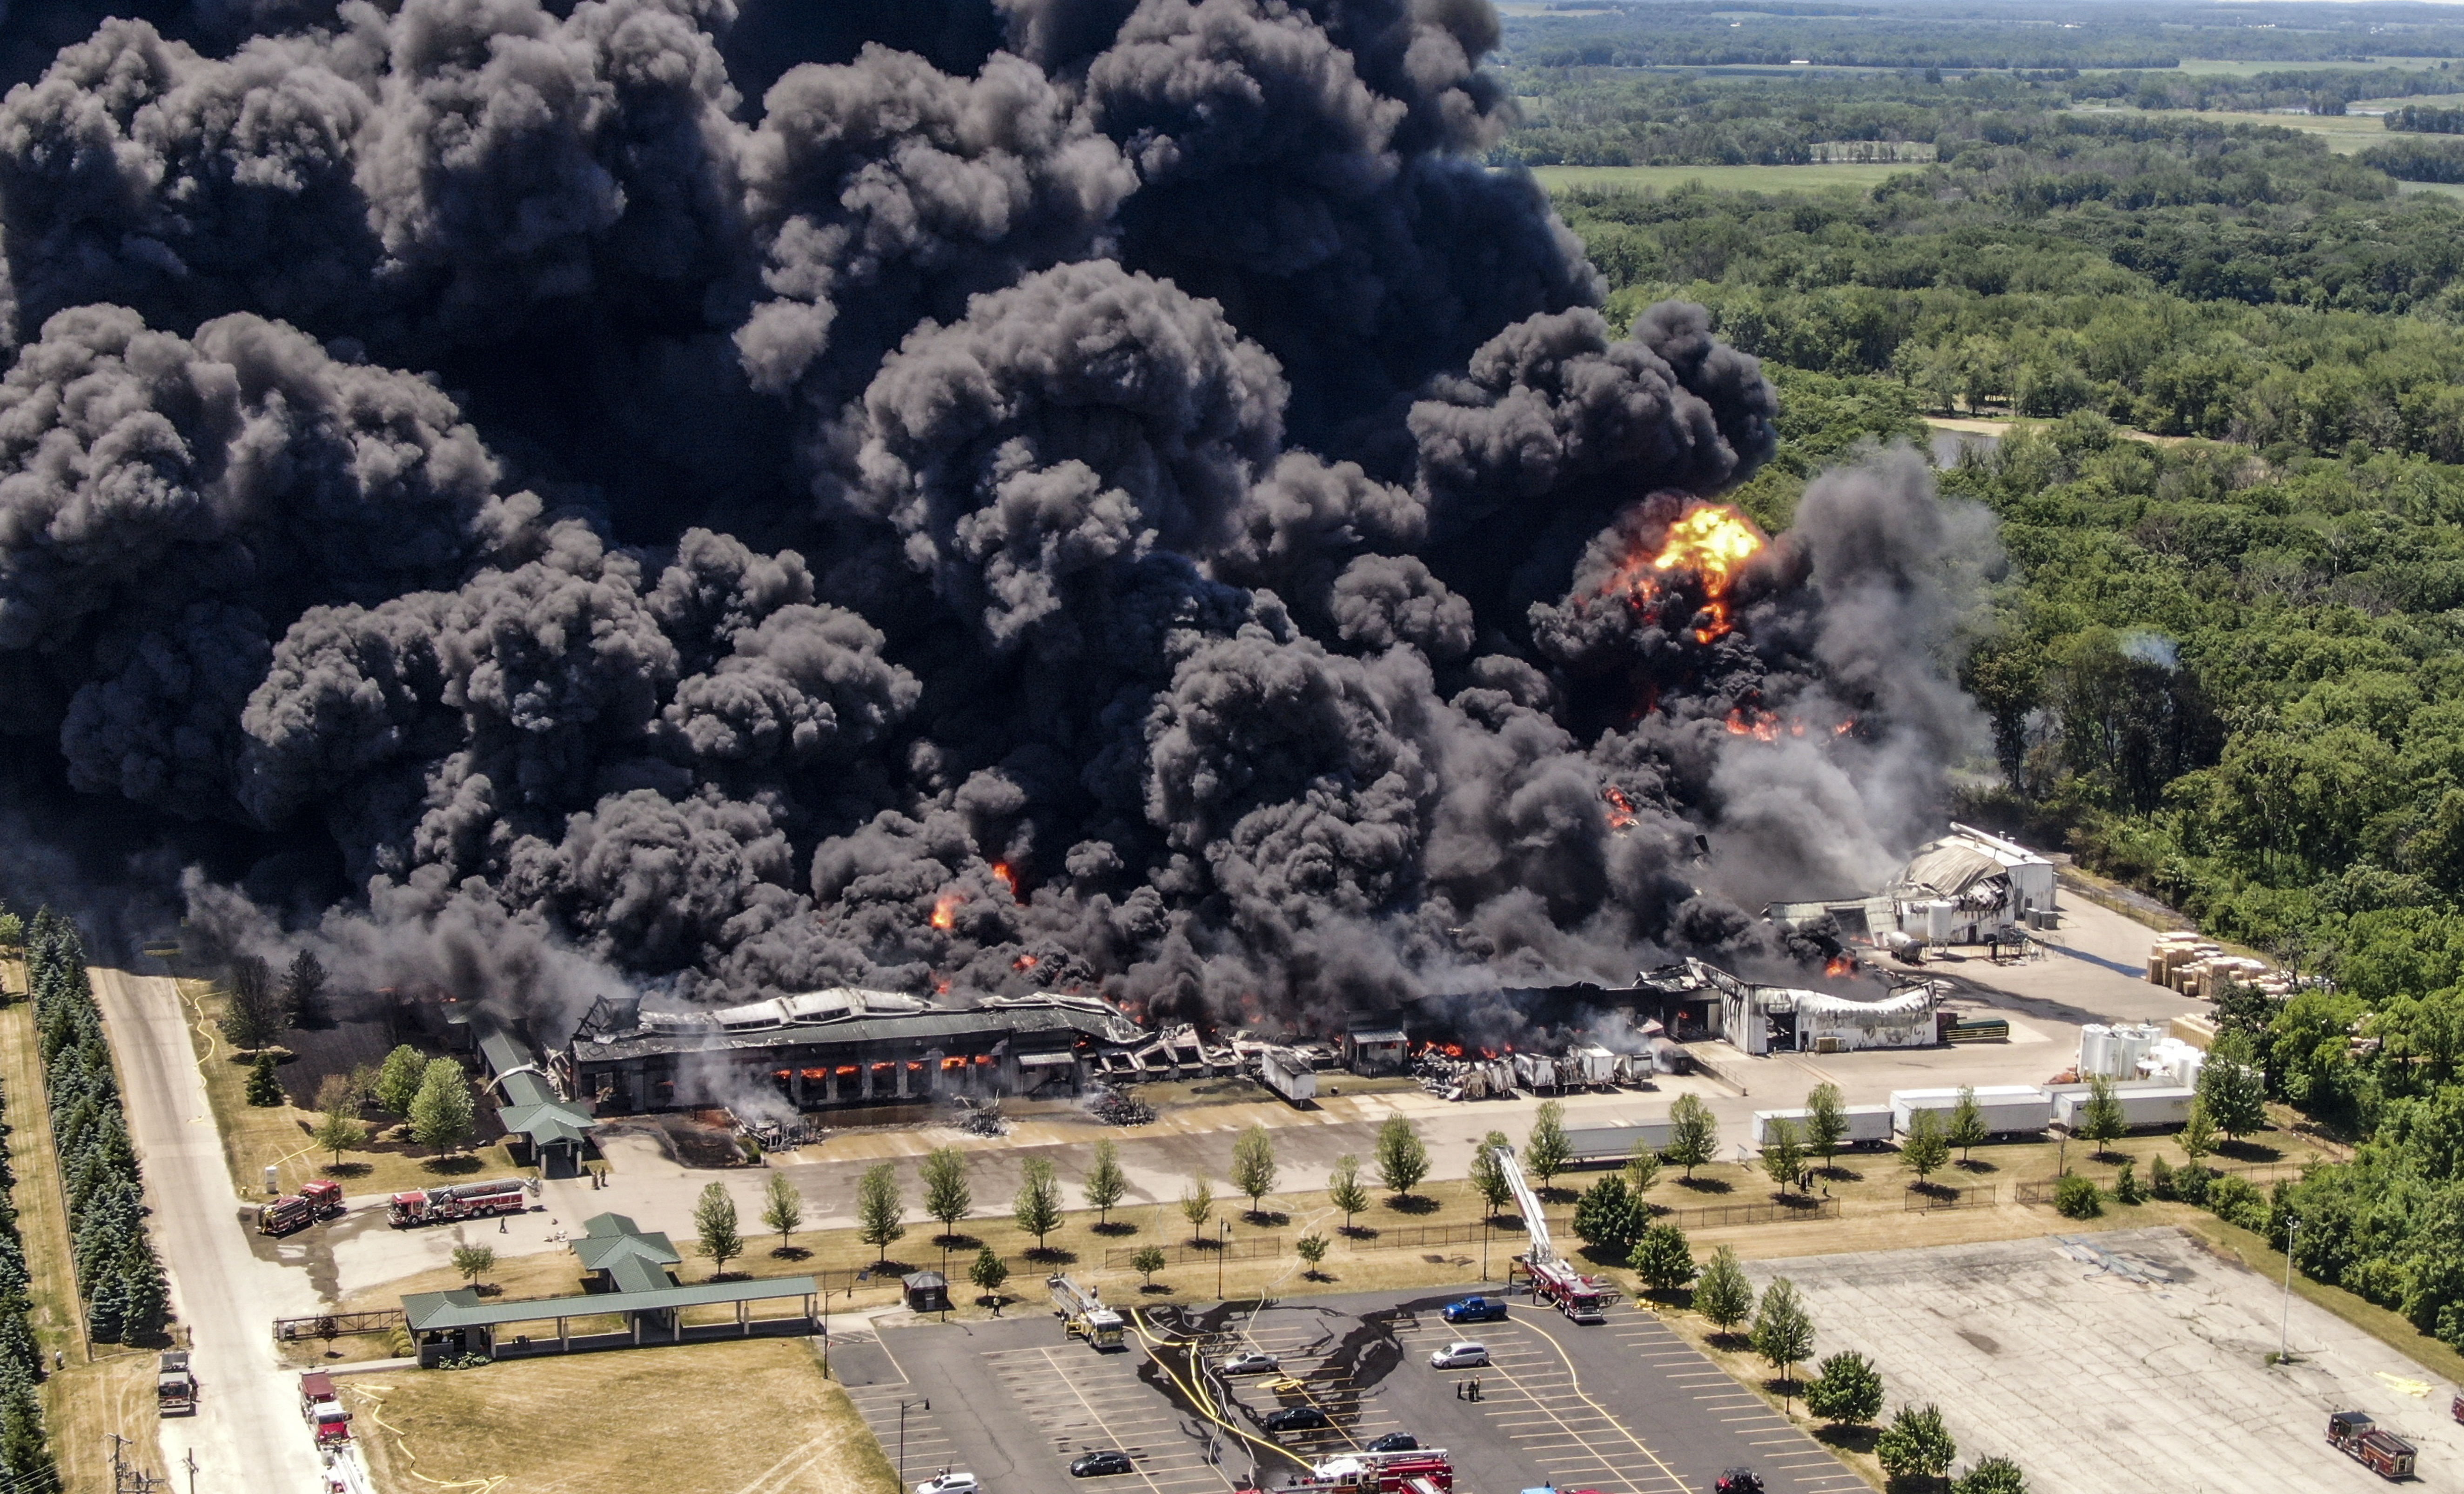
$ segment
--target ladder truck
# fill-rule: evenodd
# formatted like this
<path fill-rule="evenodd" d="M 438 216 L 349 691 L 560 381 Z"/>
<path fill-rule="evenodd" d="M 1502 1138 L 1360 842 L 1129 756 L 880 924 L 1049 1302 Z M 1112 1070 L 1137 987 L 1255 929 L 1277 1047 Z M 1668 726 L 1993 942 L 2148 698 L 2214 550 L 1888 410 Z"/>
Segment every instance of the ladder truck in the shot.
<path fill-rule="evenodd" d="M 1123 1348 L 1125 1322 L 1119 1313 L 1101 1303 L 1093 1287 L 1081 1287 L 1066 1275 L 1053 1275 L 1046 1280 L 1053 1303 L 1064 1319 L 1067 1334 L 1084 1338 L 1097 1351 Z"/>
<path fill-rule="evenodd" d="M 1529 1275 L 1534 1299 L 1551 1304 L 1578 1325 L 1605 1323 L 1607 1307 L 1617 1299 L 1617 1290 L 1609 1282 L 1583 1274 L 1556 1255 L 1539 1199 L 1530 1187 L 1511 1148 L 1495 1148 L 1492 1152 L 1525 1221 L 1529 1241 L 1526 1254 L 1514 1258 Z"/>
<path fill-rule="evenodd" d="M 494 1181 L 440 1187 L 394 1194 L 388 1211 L 389 1223 L 398 1228 L 525 1212 L 535 1184 L 519 1177 Z"/>
<path fill-rule="evenodd" d="M 1309 1473 L 1291 1479 L 1282 1488 L 1306 1494 L 1453 1494 L 1456 1472 L 1444 1448 L 1388 1453 L 1358 1452 L 1344 1454 L 1315 1464 Z"/>

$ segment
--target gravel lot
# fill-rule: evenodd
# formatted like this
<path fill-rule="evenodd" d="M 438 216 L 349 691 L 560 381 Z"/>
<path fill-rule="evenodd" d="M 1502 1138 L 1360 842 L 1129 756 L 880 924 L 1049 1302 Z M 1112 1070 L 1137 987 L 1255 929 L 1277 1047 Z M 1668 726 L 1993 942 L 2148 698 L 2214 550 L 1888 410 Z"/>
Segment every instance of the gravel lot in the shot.
<path fill-rule="evenodd" d="M 1932 1249 L 1802 1258 L 1749 1267 L 1759 1282 L 1785 1273 L 1806 1293 L 1818 1329 L 1817 1354 L 1858 1349 L 1876 1360 L 1895 1407 L 1903 1401 L 1938 1402 L 1961 1446 L 1961 1465 L 1993 1453 L 2016 1459 L 2036 1494 L 2191 1494 L 2191 1490 L 2357 1491 L 2379 1483 L 2322 1439 L 2329 1411 L 2359 1408 L 2414 1441 L 2421 1451 L 2418 1488 L 2464 1491 L 2464 1433 L 2448 1413 L 2453 1388 L 2363 1331 L 2296 1296 L 2289 1322 L 2296 1365 L 2271 1368 L 2282 1307 L 2281 1285 L 2211 1255 L 2176 1229 L 2149 1229 Z"/>

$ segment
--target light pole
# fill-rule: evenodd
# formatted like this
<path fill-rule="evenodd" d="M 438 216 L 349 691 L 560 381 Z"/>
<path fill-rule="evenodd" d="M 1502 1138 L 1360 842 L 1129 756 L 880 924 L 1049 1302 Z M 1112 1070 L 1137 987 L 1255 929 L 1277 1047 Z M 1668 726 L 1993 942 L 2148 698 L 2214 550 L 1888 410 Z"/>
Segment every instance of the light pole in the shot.
<path fill-rule="evenodd" d="M 2287 1236 L 2285 1247 L 2286 1261 L 2282 1313 L 2280 1321 L 2280 1340 L 2277 1363 L 2281 1365 L 2289 1363 L 2289 1327 L 2290 1281 L 2293 1270 L 2293 1258 L 2295 1239 L 2299 1223 L 2298 1218 L 2287 1216 Z"/>
<path fill-rule="evenodd" d="M 927 1411 L 931 1409 L 929 1397 L 915 1401 L 900 1400 L 899 1405 L 898 1463 L 898 1479 L 901 1494 L 905 1494 L 906 1486 L 904 1474 L 905 1438 L 906 1419 L 911 1407 Z"/>
<path fill-rule="evenodd" d="M 1224 1282 L 1224 1263 L 1228 1251 L 1229 1220 L 1221 1220 L 1219 1224 L 1219 1253 L 1218 1258 L 1219 1269 L 1218 1297 L 1220 1302 L 1223 1299 Z"/>

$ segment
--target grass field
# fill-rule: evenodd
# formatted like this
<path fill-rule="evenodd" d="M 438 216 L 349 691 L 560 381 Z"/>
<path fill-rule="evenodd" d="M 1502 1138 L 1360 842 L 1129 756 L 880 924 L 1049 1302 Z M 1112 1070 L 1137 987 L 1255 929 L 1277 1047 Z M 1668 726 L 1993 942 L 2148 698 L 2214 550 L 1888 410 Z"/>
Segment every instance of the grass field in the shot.
<path fill-rule="evenodd" d="M 7 1096 L 8 1150 L 17 1181 L 12 1193 L 31 1276 L 32 1320 L 45 1357 L 65 1354 L 67 1363 L 49 1376 L 42 1391 L 47 1433 L 69 1491 L 108 1490 L 111 1463 L 107 1435 L 131 1439 L 130 1464 L 160 1472 L 155 1404 L 151 1398 L 154 1356 L 150 1351 L 88 1345 L 73 1276 L 63 1197 L 42 1089 L 32 1008 L 20 998 L 0 1008 L 0 1085 Z M 12 968 L 10 990 L 23 991 L 22 976 Z"/>
<path fill-rule="evenodd" d="M 2360 100 L 2349 104 L 2347 109 L 2398 109 L 2409 105 L 2432 108 L 2453 108 L 2464 103 L 2464 92 L 2424 95 Z"/>
<path fill-rule="evenodd" d="M 2436 70 L 2444 58 L 2387 56 L 2357 61 L 2255 61 L 2214 59 L 2183 59 L 2175 71 L 2187 74 L 2220 75 L 2248 77 L 2267 73 L 2292 71 L 2357 71 L 2391 68 L 2417 71 Z"/>
<path fill-rule="evenodd" d="M 2215 123 L 2276 126 L 2321 137 L 2333 152 L 2352 155 L 2370 145 L 2387 142 L 2389 133 L 2378 118 L 2359 116 L 2311 116 L 2229 111 L 2157 110 L 2145 112 L 2149 116 L 2189 119 Z"/>
<path fill-rule="evenodd" d="M 1898 173 L 1923 169 L 1915 164 L 1853 163 L 1822 165 L 1693 166 L 1545 166 L 1533 168 L 1533 174 L 1551 192 L 1575 187 L 1670 190 L 1693 181 L 1714 190 L 1799 191 L 1837 188 L 1865 190 Z"/>
<path fill-rule="evenodd" d="M 893 1471 L 839 1387 L 824 1378 L 813 1353 L 803 1340 L 759 1340 L 535 1360 L 457 1372 L 355 1376 L 341 1383 L 379 1486 L 389 1494 L 434 1494 L 441 1483 L 510 1494 L 595 1494 L 646 1487 L 649 1468 L 661 1494 L 896 1494 Z"/>
<path fill-rule="evenodd" d="M 412 1154 L 400 1149 L 350 1152 L 339 1167 L 314 1146 L 309 1133 L 319 1117 L 297 1104 L 263 1108 L 247 1105 L 246 1087 L 252 1064 L 221 1039 L 217 1025 L 228 999 L 209 982 L 183 978 L 177 984 L 190 1010 L 189 1032 L 235 1188 L 244 1197 L 262 1200 L 264 1167 L 275 1164 L 286 1191 L 319 1176 L 335 1176 L 351 1195 L 381 1193 L 516 1175 L 521 1171 L 501 1143 L 445 1157 Z M 307 1103 L 313 1097 L 294 1094 L 291 1100 Z"/>
<path fill-rule="evenodd" d="M 2406 194 L 2428 193 L 2450 196 L 2464 199 L 2464 184 L 2399 182 L 2398 187 L 2399 191 Z"/>

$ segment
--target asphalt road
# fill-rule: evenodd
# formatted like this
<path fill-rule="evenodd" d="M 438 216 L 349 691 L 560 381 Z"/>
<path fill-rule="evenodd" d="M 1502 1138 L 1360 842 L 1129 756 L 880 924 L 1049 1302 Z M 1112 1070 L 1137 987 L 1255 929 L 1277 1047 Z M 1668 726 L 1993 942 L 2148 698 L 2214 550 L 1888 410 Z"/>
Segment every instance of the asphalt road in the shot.
<path fill-rule="evenodd" d="M 1447 1295 L 1360 1294 L 1154 1316 L 1124 1351 L 1100 1354 L 1067 1337 L 1052 1315 L 889 1330 L 875 1346 L 849 1346 L 835 1363 L 859 1407 L 896 1461 L 905 1402 L 905 1478 L 911 1486 L 947 1466 L 976 1472 L 989 1494 L 1222 1494 L 1254 1483 L 1271 1489 L 1313 1462 L 1398 1430 L 1448 1450 L 1462 1490 L 1499 1494 L 1546 1485 L 1613 1494 L 1680 1494 L 1707 1488 L 1722 1468 L 1752 1465 L 1775 1494 L 1851 1494 L 1862 1481 L 1645 1312 L 1619 1306 L 1606 1325 L 1584 1328 L 1519 1304 L 1509 1321 L 1455 1329 L 1437 1315 Z M 1216 1377 L 1204 1366 L 1244 1346 L 1276 1352 L 1298 1388 L 1275 1389 L 1272 1376 Z M 1487 1343 L 1494 1364 L 1483 1372 L 1436 1372 L 1426 1365 L 1431 1350 L 1461 1336 Z M 1133 1474 L 1089 1482 L 1069 1478 L 1066 1463 L 1080 1451 L 1126 1450 L 1138 1465 Z M 1324 1431 L 1270 1436 L 1258 1420 L 1280 1405 L 1317 1404 L 1335 1423 Z M 1478 1375 L 1481 1400 L 1461 1399 L 1459 1386 Z"/>
<path fill-rule="evenodd" d="M 174 1311 L 190 1332 L 200 1390 L 197 1414 L 163 1421 L 160 1442 L 165 1467 L 177 1469 L 187 1487 L 185 1458 L 194 1451 L 196 1494 L 306 1494 L 320 1487 L 320 1467 L 298 1413 L 294 1375 L 275 1361 L 270 1329 L 274 1316 L 313 1312 L 317 1299 L 304 1275 L 254 1257 L 242 1203 L 231 1183 L 173 981 L 97 967 L 91 974 L 124 1088 L 125 1108 L 143 1171 L 153 1238 L 169 1272 Z"/>

